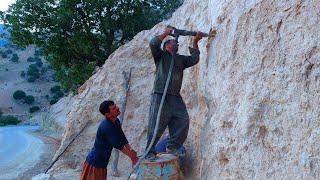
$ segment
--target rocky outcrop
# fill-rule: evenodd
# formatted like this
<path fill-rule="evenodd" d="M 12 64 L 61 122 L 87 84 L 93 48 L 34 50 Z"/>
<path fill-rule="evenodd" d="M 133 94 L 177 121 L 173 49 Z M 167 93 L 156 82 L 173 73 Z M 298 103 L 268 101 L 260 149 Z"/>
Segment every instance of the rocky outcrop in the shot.
<path fill-rule="evenodd" d="M 122 84 L 124 80 L 122 72 L 133 68 L 131 82 L 123 127 L 133 148 L 141 153 L 145 147 L 148 110 L 155 68 L 148 45 L 151 37 L 162 32 L 165 26 L 170 25 L 183 29 L 207 31 L 215 27 L 218 33 L 215 39 L 210 40 L 204 39 L 200 43 L 201 58 L 199 64 L 185 71 L 182 91 L 182 95 L 186 102 L 191 119 L 189 135 L 185 144 L 192 164 L 189 175 L 190 179 L 319 179 L 320 175 L 320 125 L 319 121 L 320 109 L 320 60 L 320 17 L 319 2 L 298 0 L 284 1 L 252 0 L 248 1 L 186 0 L 184 4 L 175 12 L 170 20 L 160 23 L 150 30 L 141 32 L 131 41 L 114 52 L 99 71 L 90 78 L 79 90 L 79 94 L 74 97 L 72 108 L 67 117 L 67 124 L 62 143 L 58 154 L 87 122 L 91 122 L 50 171 L 54 177 L 60 177 L 67 172 L 79 171 L 88 151 L 92 146 L 99 121 L 102 118 L 98 111 L 99 104 L 105 99 L 112 99 L 121 105 L 125 92 Z M 183 36 L 180 40 L 180 54 L 188 54 L 187 46 L 191 43 L 191 38 Z M 122 175 L 129 171 L 130 164 L 125 156 L 119 160 Z"/>
<path fill-rule="evenodd" d="M 63 135 L 66 123 L 67 116 L 70 111 L 72 107 L 73 101 L 73 96 L 69 95 L 69 96 L 64 97 L 58 101 L 58 102 L 51 106 L 49 110 L 47 112 L 43 112 L 35 116 L 30 120 L 34 122 L 39 122 L 41 128 L 40 129 L 47 134 L 51 134 L 49 135 L 57 138 L 61 139 Z"/>

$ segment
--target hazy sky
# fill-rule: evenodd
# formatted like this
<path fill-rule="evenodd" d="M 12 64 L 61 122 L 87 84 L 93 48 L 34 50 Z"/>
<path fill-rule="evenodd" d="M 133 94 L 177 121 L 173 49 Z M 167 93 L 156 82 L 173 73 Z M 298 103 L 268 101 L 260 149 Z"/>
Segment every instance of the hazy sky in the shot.
<path fill-rule="evenodd" d="M 0 10 L 3 11 L 7 10 L 8 9 L 8 5 L 9 5 L 15 2 L 15 0 L 0 0 Z"/>

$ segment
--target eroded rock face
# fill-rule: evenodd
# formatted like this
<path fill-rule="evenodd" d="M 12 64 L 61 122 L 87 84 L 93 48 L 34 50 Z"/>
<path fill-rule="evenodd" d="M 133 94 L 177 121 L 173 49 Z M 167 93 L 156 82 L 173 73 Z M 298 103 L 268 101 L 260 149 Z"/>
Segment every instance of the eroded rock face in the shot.
<path fill-rule="evenodd" d="M 73 98 L 71 95 L 61 98 L 58 102 L 51 106 L 49 110 L 46 112 L 42 112 L 32 117 L 31 122 L 38 122 L 40 125 L 40 129 L 47 134 L 54 137 L 58 139 L 62 138 L 64 132 L 64 128 L 66 124 L 66 118 L 72 107 L 73 102 Z"/>
<path fill-rule="evenodd" d="M 126 92 L 122 85 L 124 81 L 122 71 L 128 72 L 132 67 L 131 89 L 128 98 L 123 127 L 128 138 L 134 149 L 141 153 L 145 149 L 147 120 L 155 68 L 149 48 L 148 43 L 152 36 L 161 33 L 167 24 L 183 29 L 207 31 L 215 27 L 218 33 L 214 40 L 203 39 L 199 44 L 201 55 L 199 64 L 185 71 L 182 92 L 191 120 L 189 133 L 186 145 L 191 164 L 190 179 L 217 179 L 221 178 L 242 179 L 304 179 L 320 177 L 320 110 L 319 106 L 320 100 L 320 10 L 318 1 L 258 1 L 253 0 L 249 1 L 187 0 L 173 15 L 171 19 L 156 25 L 153 29 L 138 33 L 134 39 L 111 55 L 103 67 L 82 86 L 73 101 L 72 109 L 67 117 L 67 124 L 59 154 L 68 143 L 84 126 L 90 120 L 89 124 L 50 171 L 56 177 L 69 171 L 80 170 L 87 153 L 92 146 L 99 121 L 102 117 L 98 111 L 99 104 L 106 99 L 112 99 L 120 105 Z M 180 54 L 188 54 L 187 46 L 191 45 L 192 39 L 183 36 L 180 40 Z M 123 178 L 130 168 L 129 160 L 121 155 L 120 166 Z"/>

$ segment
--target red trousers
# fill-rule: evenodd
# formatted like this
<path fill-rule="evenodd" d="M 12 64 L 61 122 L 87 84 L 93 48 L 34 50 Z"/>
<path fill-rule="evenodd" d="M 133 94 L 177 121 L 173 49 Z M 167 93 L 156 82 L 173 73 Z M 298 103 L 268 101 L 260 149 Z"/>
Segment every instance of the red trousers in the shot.
<path fill-rule="evenodd" d="M 91 166 L 86 160 L 83 165 L 83 169 L 80 178 L 80 180 L 107 180 L 107 169 L 105 168 L 98 168 Z"/>

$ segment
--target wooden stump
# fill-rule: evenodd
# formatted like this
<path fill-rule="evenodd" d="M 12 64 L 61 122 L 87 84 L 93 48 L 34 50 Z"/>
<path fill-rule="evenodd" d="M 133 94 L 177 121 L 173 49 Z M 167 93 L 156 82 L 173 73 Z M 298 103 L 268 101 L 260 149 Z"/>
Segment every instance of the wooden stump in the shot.
<path fill-rule="evenodd" d="M 139 167 L 136 172 L 136 176 L 138 180 L 181 180 L 183 179 L 183 175 L 181 169 L 180 171 L 179 158 L 171 154 L 158 154 L 157 156 L 157 160 L 154 161 L 144 160 Z"/>

